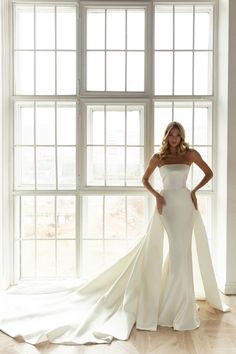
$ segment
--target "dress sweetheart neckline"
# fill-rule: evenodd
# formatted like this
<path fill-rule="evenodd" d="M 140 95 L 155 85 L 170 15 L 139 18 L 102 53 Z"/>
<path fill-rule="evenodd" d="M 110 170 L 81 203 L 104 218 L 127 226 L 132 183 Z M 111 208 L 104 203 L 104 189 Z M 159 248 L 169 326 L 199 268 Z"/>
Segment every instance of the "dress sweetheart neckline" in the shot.
<path fill-rule="evenodd" d="M 174 165 L 184 165 L 189 167 L 191 166 L 185 163 L 177 163 L 175 164 L 165 164 L 161 166 L 158 167 L 160 168 L 165 166 Z"/>

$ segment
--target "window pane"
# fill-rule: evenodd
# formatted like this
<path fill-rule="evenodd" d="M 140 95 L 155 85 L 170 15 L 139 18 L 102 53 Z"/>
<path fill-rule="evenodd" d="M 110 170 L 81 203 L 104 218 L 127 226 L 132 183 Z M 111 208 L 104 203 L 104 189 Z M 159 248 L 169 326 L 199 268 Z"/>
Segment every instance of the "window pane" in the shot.
<path fill-rule="evenodd" d="M 44 52 L 36 52 L 36 94 L 43 95 L 50 95 L 55 94 L 55 52 L 46 51 Z"/>
<path fill-rule="evenodd" d="M 109 238 L 116 239 L 125 238 L 126 231 L 125 224 L 125 197 L 123 196 L 107 196 L 105 199 L 105 238 Z"/>
<path fill-rule="evenodd" d="M 126 139 L 127 145 L 143 145 L 144 143 L 144 124 L 143 109 L 142 107 L 128 106 L 127 109 L 127 116 L 126 123 L 127 135 Z"/>
<path fill-rule="evenodd" d="M 192 49 L 193 47 L 193 7 L 191 6 L 175 6 L 175 49 Z"/>
<path fill-rule="evenodd" d="M 156 52 L 155 55 L 155 94 L 158 95 L 171 95 L 172 93 L 173 69 L 173 54 L 169 52 Z"/>
<path fill-rule="evenodd" d="M 57 273 L 60 277 L 63 276 L 75 276 L 76 272 L 76 242 L 73 240 L 61 240 L 57 242 Z"/>
<path fill-rule="evenodd" d="M 104 91 L 105 87 L 105 57 L 104 52 L 92 52 L 92 51 L 87 53 L 87 90 L 92 91 Z"/>
<path fill-rule="evenodd" d="M 75 238 L 75 221 L 76 223 L 75 217 L 76 219 L 75 212 L 75 197 L 73 196 L 58 196 L 57 199 L 56 215 L 57 221 L 57 238 Z"/>
<path fill-rule="evenodd" d="M 41 148 L 36 148 L 37 162 L 37 185 L 38 189 L 48 189 L 55 188 L 55 148 L 45 147 L 39 147 Z"/>
<path fill-rule="evenodd" d="M 34 182 L 35 184 L 34 175 L 34 149 L 29 147 L 16 147 L 15 150 L 15 187 L 17 189 L 34 189 Z"/>
<path fill-rule="evenodd" d="M 35 238 L 35 198 L 31 196 L 23 196 L 25 197 L 21 197 L 21 208 L 20 213 L 21 219 L 20 223 L 21 227 L 21 237 L 30 239 Z"/>
<path fill-rule="evenodd" d="M 15 63 L 14 67 L 15 81 L 15 92 L 16 94 L 33 95 L 34 93 L 34 53 L 30 51 L 26 51 L 22 52 L 18 51 L 20 52 L 15 52 Z"/>
<path fill-rule="evenodd" d="M 175 79 L 174 77 L 175 83 L 175 95 L 191 95 L 192 93 L 192 53 L 190 52 L 175 52 Z"/>
<path fill-rule="evenodd" d="M 20 256 L 21 264 L 21 277 L 23 278 L 27 277 L 31 277 L 35 275 L 35 242 L 33 241 L 26 240 L 21 243 L 21 258 Z"/>
<path fill-rule="evenodd" d="M 61 50 L 61 49 L 65 50 L 66 49 L 75 50 L 76 48 L 76 8 L 74 7 L 64 7 L 56 7 L 57 20 L 56 18 L 57 30 L 57 49 Z"/>
<path fill-rule="evenodd" d="M 167 126 L 172 120 L 172 103 L 170 102 L 159 102 L 155 104 L 155 115 L 154 128 L 155 126 L 154 135 L 154 144 L 157 145 L 161 145 L 164 135 L 165 130 Z"/>
<path fill-rule="evenodd" d="M 104 106 L 88 106 L 87 109 L 87 143 L 90 144 L 98 145 L 100 144 L 104 144 Z"/>
<path fill-rule="evenodd" d="M 15 13 L 15 49 L 34 49 L 34 10 L 33 6 L 16 6 Z"/>
<path fill-rule="evenodd" d="M 57 144 L 60 145 L 75 145 L 76 141 L 76 108 L 74 103 L 70 102 L 64 102 L 62 103 L 57 103 Z"/>
<path fill-rule="evenodd" d="M 194 116 L 194 143 L 198 145 L 211 145 L 212 143 L 212 109 L 211 104 L 210 102 L 204 103 L 198 102 L 200 103 L 195 103 Z"/>
<path fill-rule="evenodd" d="M 94 146 L 96 147 L 87 147 L 87 184 L 90 185 L 104 185 L 105 181 L 104 179 L 105 177 L 105 164 L 104 147 L 98 147 Z"/>
<path fill-rule="evenodd" d="M 106 32 L 106 41 L 107 49 L 125 49 L 125 10 L 114 9 L 108 9 L 107 11 Z"/>
<path fill-rule="evenodd" d="M 74 95 L 76 92 L 76 57 L 75 52 L 57 52 L 57 94 L 62 95 Z"/>
<path fill-rule="evenodd" d="M 145 11 L 142 9 L 128 9 L 127 12 L 127 49 L 130 50 L 144 50 L 145 44 Z"/>
<path fill-rule="evenodd" d="M 122 147 L 107 147 L 106 150 L 106 169 L 107 185 L 124 185 L 125 172 L 124 153 L 124 148 Z"/>
<path fill-rule="evenodd" d="M 212 149 L 211 147 L 207 147 L 195 146 L 196 150 L 200 153 L 202 157 L 207 163 L 211 168 L 212 166 Z M 193 184 L 195 187 L 204 176 L 204 174 L 202 170 L 195 164 L 193 167 Z M 204 189 L 208 190 L 212 188 L 212 180 L 210 180 L 207 184 L 202 187 L 202 189 Z"/>
<path fill-rule="evenodd" d="M 195 6 L 195 39 L 194 43 L 195 45 L 195 49 L 212 49 L 213 45 L 212 25 L 213 21 L 213 14 L 212 7 L 202 6 Z"/>
<path fill-rule="evenodd" d="M 105 12 L 104 10 L 94 9 L 88 9 L 87 12 L 87 49 L 105 49 Z"/>
<path fill-rule="evenodd" d="M 89 196 L 83 197 L 83 238 L 86 239 L 90 238 L 101 239 L 103 238 L 103 196 L 96 196 L 92 195 L 94 196 Z"/>
<path fill-rule="evenodd" d="M 127 91 L 144 91 L 144 53 L 142 52 L 128 52 L 127 55 Z"/>
<path fill-rule="evenodd" d="M 36 199 L 36 229 L 37 239 L 54 239 L 55 237 L 55 197 L 53 196 L 37 196 Z"/>
<path fill-rule="evenodd" d="M 114 106 L 107 106 L 106 119 L 106 144 L 111 145 L 121 145 L 125 143 L 125 107 L 123 106 L 116 107 Z"/>
<path fill-rule="evenodd" d="M 54 241 L 38 241 L 37 244 L 37 275 L 40 277 L 47 277 L 54 276 L 55 274 L 55 245 Z"/>
<path fill-rule="evenodd" d="M 106 70 L 107 78 L 107 90 L 110 91 L 124 91 L 125 89 L 125 53 L 123 52 L 107 52 L 107 66 Z"/>
<path fill-rule="evenodd" d="M 148 207 L 147 208 L 146 198 L 141 196 L 128 196 L 127 199 L 127 234 L 128 238 L 132 239 L 136 239 L 143 236 L 145 231 L 147 213 Z"/>
<path fill-rule="evenodd" d="M 212 93 L 212 53 L 210 52 L 195 52 L 194 55 L 194 94 L 197 95 L 211 95 Z"/>
<path fill-rule="evenodd" d="M 93 274 L 98 272 L 98 268 L 100 270 L 104 268 L 104 256 L 103 245 L 103 241 L 85 240 L 83 240 L 83 253 L 82 258 L 83 262 L 82 265 L 83 275 Z"/>
<path fill-rule="evenodd" d="M 155 49 L 172 49 L 173 47 L 173 6 L 156 6 L 155 9 Z"/>
<path fill-rule="evenodd" d="M 57 151 L 58 175 L 58 185 L 59 189 L 74 189 L 76 185 L 76 165 L 75 152 L 75 148 L 73 147 L 58 147 Z"/>
<path fill-rule="evenodd" d="M 55 144 L 55 108 L 54 104 L 48 103 L 44 102 L 46 103 L 37 103 L 36 110 L 36 144 L 39 145 L 51 145 Z"/>
<path fill-rule="evenodd" d="M 139 147 L 127 147 L 126 166 L 126 177 L 127 185 L 131 186 L 138 185 L 142 185 L 142 177 L 144 170 L 144 149 Z"/>
<path fill-rule="evenodd" d="M 36 49 L 55 49 L 55 8 L 51 6 L 50 7 L 42 6 L 36 6 Z"/>
<path fill-rule="evenodd" d="M 188 103 L 189 102 L 175 102 L 174 107 L 174 118 L 173 120 L 180 122 L 183 126 L 185 130 L 186 137 L 185 138 L 188 143 L 192 144 L 192 129 L 193 131 L 192 123 L 193 111 L 193 107 L 192 102 Z"/>
<path fill-rule="evenodd" d="M 34 144 L 34 108 L 33 103 L 24 102 L 20 102 L 16 104 L 15 109 L 15 120 L 14 124 L 15 138 L 15 144 L 20 145 L 30 145 Z"/>

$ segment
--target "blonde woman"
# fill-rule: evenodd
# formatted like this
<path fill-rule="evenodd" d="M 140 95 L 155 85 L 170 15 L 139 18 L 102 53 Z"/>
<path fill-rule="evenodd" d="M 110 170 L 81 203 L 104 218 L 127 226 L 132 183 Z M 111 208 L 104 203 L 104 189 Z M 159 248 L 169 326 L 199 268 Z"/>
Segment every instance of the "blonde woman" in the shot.
<path fill-rule="evenodd" d="M 192 257 L 191 244 L 193 229 L 195 234 L 199 264 L 206 297 L 211 306 L 223 311 L 229 310 L 222 302 L 218 291 L 211 260 L 205 230 L 197 206 L 196 191 L 211 179 L 213 174 L 210 168 L 196 151 L 190 148 L 185 141 L 184 128 L 178 122 L 172 122 L 167 127 L 159 154 L 153 156 L 143 177 L 143 182 L 147 189 L 155 196 L 157 204 L 145 233 L 127 253 L 104 271 L 92 278 L 71 287 L 53 289 L 53 285 L 39 287 L 43 295 L 35 294 L 31 295 L 26 292 L 25 297 L 20 290 L 6 295 L 0 302 L 2 309 L 0 317 L 0 329 L 13 337 L 19 337 L 32 344 L 37 344 L 44 341 L 63 344 L 109 343 L 115 338 L 121 340 L 128 340 L 134 324 L 138 330 L 158 331 L 158 325 L 171 327 L 176 330 L 193 330 L 199 326 L 198 311 L 196 307 L 193 283 Z M 196 163 L 206 175 L 191 192 L 186 188 L 186 181 L 191 163 Z M 159 166 L 163 184 L 163 190 L 159 192 L 153 189 L 148 180 L 152 173 Z M 162 265 L 164 228 L 167 232 L 169 243 L 169 255 L 166 259 L 164 269 Z"/>

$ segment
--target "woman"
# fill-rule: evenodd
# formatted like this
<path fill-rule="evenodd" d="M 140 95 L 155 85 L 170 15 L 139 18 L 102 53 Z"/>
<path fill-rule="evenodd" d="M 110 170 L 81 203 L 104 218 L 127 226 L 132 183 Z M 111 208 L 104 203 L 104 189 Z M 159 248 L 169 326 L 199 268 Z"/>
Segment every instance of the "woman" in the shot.
<path fill-rule="evenodd" d="M 221 301 L 217 287 L 210 256 L 204 226 L 197 208 L 196 190 L 205 184 L 213 175 L 211 170 L 196 151 L 188 147 L 184 140 L 184 130 L 179 123 L 173 122 L 167 127 L 160 153 L 153 156 L 145 173 L 143 179 L 144 184 L 156 198 L 157 206 L 153 213 L 145 235 L 125 255 L 104 271 L 93 278 L 72 287 L 64 288 L 41 287 L 41 295 L 37 289 L 35 294 L 24 293 L 24 289 L 10 291 L 0 302 L 2 309 L 0 316 L 0 329 L 14 338 L 19 336 L 29 343 L 34 344 L 46 341 L 63 344 L 108 343 L 114 338 L 122 340 L 127 340 L 134 325 L 137 329 L 144 330 L 157 331 L 159 325 L 172 327 L 176 330 L 190 330 L 199 327 L 198 313 L 196 308 L 193 281 L 191 242 L 193 228 L 195 234 L 198 257 L 206 299 L 214 307 L 223 311 L 228 310 Z M 185 185 L 190 166 L 194 161 L 205 173 L 203 180 L 190 192 Z M 159 193 L 152 188 L 148 180 L 151 174 L 158 165 L 163 181 L 163 190 Z M 162 266 L 164 228 L 168 234 L 169 244 L 169 255 L 166 259 L 164 270 Z"/>

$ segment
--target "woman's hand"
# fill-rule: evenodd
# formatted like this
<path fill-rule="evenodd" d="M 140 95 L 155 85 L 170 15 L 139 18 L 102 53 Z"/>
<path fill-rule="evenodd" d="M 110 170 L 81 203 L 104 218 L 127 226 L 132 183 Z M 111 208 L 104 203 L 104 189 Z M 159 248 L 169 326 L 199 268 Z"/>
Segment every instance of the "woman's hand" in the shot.
<path fill-rule="evenodd" d="M 167 204 L 166 203 L 165 199 L 162 195 L 158 194 L 160 195 L 156 195 L 157 211 L 158 209 L 159 214 L 162 214 L 163 205 Z"/>
<path fill-rule="evenodd" d="M 197 211 L 198 207 L 197 198 L 195 193 L 197 193 L 193 190 L 191 193 L 191 198 L 195 208 Z"/>

